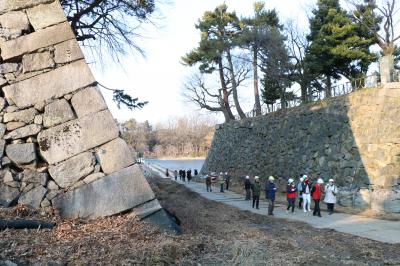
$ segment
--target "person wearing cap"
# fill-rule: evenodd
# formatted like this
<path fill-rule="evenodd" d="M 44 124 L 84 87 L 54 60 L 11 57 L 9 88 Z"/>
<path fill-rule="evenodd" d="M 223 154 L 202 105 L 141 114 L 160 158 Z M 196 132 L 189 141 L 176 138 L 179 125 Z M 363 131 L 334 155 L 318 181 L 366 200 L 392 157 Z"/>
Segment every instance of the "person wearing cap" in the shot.
<path fill-rule="evenodd" d="M 251 188 L 253 196 L 253 209 L 256 205 L 256 209 L 259 209 L 259 202 L 261 191 L 261 186 L 260 181 L 258 176 L 255 176 L 255 180 L 254 184 L 251 185 Z"/>
<path fill-rule="evenodd" d="M 220 172 L 220 174 L 218 178 L 218 180 L 220 184 L 220 192 L 224 193 L 224 188 L 225 178 L 223 172 Z"/>
<path fill-rule="evenodd" d="M 288 202 L 287 213 L 291 207 L 292 209 L 292 213 L 294 213 L 295 203 L 297 189 L 295 185 L 295 183 L 293 179 L 289 179 L 288 181 L 287 190 L 287 200 Z"/>
<path fill-rule="evenodd" d="M 299 198 L 299 203 L 298 208 L 301 209 L 303 200 L 302 195 L 302 184 L 304 180 L 302 176 L 302 174 L 299 179 L 299 183 L 297 185 L 298 196 Z"/>
<path fill-rule="evenodd" d="M 274 183 L 274 178 L 273 176 L 269 176 L 268 180 L 265 186 L 266 200 L 267 198 L 268 204 L 268 215 L 273 215 L 274 206 L 275 198 L 275 194 L 277 189 L 275 184 Z"/>
<path fill-rule="evenodd" d="M 325 195 L 324 202 L 327 203 L 327 207 L 329 215 L 333 214 L 334 210 L 334 205 L 336 202 L 336 196 L 338 191 L 333 179 L 329 179 L 329 183 L 325 186 Z"/>
<path fill-rule="evenodd" d="M 229 172 L 225 172 L 225 176 L 226 190 L 229 190 L 230 181 L 231 177 L 228 173 Z"/>
<path fill-rule="evenodd" d="M 314 209 L 313 214 L 314 216 L 318 215 L 319 217 L 323 217 L 321 216 L 320 207 L 320 202 L 322 191 L 322 186 L 324 182 L 320 177 L 317 181 L 317 184 L 314 185 L 311 191 L 312 198 L 314 202 Z"/>
<path fill-rule="evenodd" d="M 309 179 L 307 175 L 303 175 L 303 178 L 304 180 L 302 184 L 302 190 L 303 206 L 303 210 L 304 212 L 311 211 L 311 195 L 310 197 L 311 189 L 311 185 L 309 181 Z"/>
<path fill-rule="evenodd" d="M 244 188 L 246 192 L 246 195 L 245 200 L 250 200 L 251 194 L 251 183 L 250 178 L 251 177 L 247 176 L 245 178 L 244 184 Z"/>

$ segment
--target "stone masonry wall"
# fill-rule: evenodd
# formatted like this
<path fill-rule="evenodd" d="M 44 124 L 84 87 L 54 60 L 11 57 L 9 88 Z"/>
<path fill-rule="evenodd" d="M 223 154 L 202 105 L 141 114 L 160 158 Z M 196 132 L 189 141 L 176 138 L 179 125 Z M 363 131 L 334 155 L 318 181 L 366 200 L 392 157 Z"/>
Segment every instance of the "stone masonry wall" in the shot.
<path fill-rule="evenodd" d="M 109 215 L 137 207 L 144 216 L 161 208 L 156 200 L 153 192 L 137 166 L 128 146 L 119 136 L 119 130 L 97 86 L 58 0 L 0 0 L 0 47 L 1 51 L 0 66 L 0 155 L 1 162 L 0 179 L 0 205 L 9 206 L 19 203 L 50 212 L 56 209 L 65 217 L 95 217 Z"/>
<path fill-rule="evenodd" d="M 260 117 L 218 125 L 214 137 L 208 156 L 202 170 L 202 173 L 226 171 L 239 176 L 243 175 L 276 176 L 283 180 L 290 178 L 296 178 L 301 174 L 308 174 L 314 179 L 321 177 L 326 181 L 333 177 L 341 188 L 339 200 L 342 205 L 352 205 L 359 208 L 369 208 L 391 212 L 400 212 L 400 105 L 400 83 L 391 83 L 380 89 L 366 89 L 344 96 L 273 113 Z"/>

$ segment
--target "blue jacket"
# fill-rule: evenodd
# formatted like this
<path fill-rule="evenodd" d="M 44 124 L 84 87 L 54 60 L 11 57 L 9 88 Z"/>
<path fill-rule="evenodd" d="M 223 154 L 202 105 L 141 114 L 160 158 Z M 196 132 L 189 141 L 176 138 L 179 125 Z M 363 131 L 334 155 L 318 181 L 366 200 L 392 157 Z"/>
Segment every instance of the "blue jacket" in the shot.
<path fill-rule="evenodd" d="M 265 186 L 266 196 L 266 198 L 271 200 L 275 200 L 276 187 L 274 183 L 268 181 Z"/>

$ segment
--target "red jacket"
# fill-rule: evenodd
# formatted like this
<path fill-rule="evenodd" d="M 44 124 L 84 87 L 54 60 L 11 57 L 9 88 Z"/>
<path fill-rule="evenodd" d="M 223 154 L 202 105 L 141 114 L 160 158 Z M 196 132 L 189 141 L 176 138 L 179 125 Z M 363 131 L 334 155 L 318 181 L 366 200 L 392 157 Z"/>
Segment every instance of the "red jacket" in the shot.
<path fill-rule="evenodd" d="M 321 198 L 321 190 L 322 188 L 320 184 L 315 184 L 313 188 L 311 193 L 312 195 L 312 199 L 315 200 L 320 200 Z"/>
<path fill-rule="evenodd" d="M 289 185 L 287 187 L 287 199 L 294 199 L 296 198 L 296 194 L 297 190 L 296 188 Z"/>

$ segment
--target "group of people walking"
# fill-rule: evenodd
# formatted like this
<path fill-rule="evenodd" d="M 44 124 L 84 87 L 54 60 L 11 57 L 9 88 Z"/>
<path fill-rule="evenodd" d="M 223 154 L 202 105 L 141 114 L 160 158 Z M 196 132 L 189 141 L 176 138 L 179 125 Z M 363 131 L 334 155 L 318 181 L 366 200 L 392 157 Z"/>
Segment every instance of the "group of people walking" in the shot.
<path fill-rule="evenodd" d="M 226 190 L 229 190 L 230 180 L 231 182 L 231 176 L 227 173 L 229 172 L 222 173 L 224 172 L 220 172 L 220 173 L 216 179 L 220 187 L 220 192 L 224 193 L 224 185 L 226 186 Z M 208 175 L 206 178 L 206 186 L 207 192 L 211 192 L 212 191 L 212 187 L 211 186 L 213 181 L 213 177 L 212 175 Z"/>
<path fill-rule="evenodd" d="M 333 214 L 334 210 L 334 205 L 336 202 L 336 198 L 338 191 L 333 179 L 329 179 L 328 184 L 324 186 L 324 182 L 322 178 L 317 179 L 315 183 L 312 183 L 307 175 L 302 175 L 296 185 L 295 179 L 289 179 L 286 189 L 287 205 L 287 212 L 291 211 L 294 214 L 296 198 L 299 198 L 299 203 L 298 208 L 303 210 L 303 212 L 311 212 L 311 198 L 314 202 L 313 216 L 321 217 L 320 201 L 321 201 L 323 193 L 325 193 L 324 201 L 327 205 L 329 215 Z M 274 179 L 271 175 L 266 185 L 266 197 L 269 203 L 268 212 L 269 215 L 273 215 L 275 196 L 277 188 L 274 183 Z"/>
<path fill-rule="evenodd" d="M 191 169 L 185 170 L 181 169 L 178 171 L 179 170 L 174 170 L 174 176 L 175 182 L 178 178 L 178 175 L 181 181 L 186 182 L 186 178 L 189 183 L 191 181 L 193 176 L 192 175 L 192 171 Z M 196 178 L 198 174 L 198 170 L 196 169 L 195 168 L 193 173 Z M 165 172 L 166 177 L 169 177 L 169 169 L 166 169 L 166 174 Z"/>

